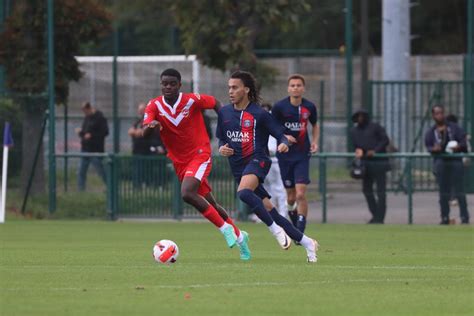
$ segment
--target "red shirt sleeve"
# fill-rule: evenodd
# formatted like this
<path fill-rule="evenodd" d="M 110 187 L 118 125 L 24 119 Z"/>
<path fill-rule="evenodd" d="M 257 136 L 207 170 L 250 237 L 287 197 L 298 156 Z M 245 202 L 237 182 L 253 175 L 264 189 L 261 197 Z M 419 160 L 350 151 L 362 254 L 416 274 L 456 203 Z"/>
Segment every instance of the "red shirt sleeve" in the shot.
<path fill-rule="evenodd" d="M 213 96 L 195 93 L 193 95 L 194 99 L 195 97 L 196 103 L 200 109 L 212 109 L 214 108 L 216 104 L 216 100 Z"/>
<path fill-rule="evenodd" d="M 157 106 L 156 106 L 153 101 L 155 100 L 151 100 L 146 107 L 144 116 L 143 121 L 143 125 L 146 125 L 150 123 L 154 120 L 157 120 L 158 114 Z"/>

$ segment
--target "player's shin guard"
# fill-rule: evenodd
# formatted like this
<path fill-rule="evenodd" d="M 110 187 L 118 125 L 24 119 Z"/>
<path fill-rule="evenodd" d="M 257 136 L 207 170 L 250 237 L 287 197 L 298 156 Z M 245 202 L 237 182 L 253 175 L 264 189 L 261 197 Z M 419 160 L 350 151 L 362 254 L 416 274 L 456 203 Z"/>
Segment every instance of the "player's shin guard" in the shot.
<path fill-rule="evenodd" d="M 220 215 L 215 208 L 211 205 L 209 205 L 207 209 L 201 214 L 216 226 L 216 227 L 221 228 L 225 223 L 224 221 Z"/>
<path fill-rule="evenodd" d="M 258 197 L 252 190 L 248 189 L 245 189 L 238 191 L 238 195 L 241 200 L 246 203 L 257 216 L 263 222 L 268 226 L 272 225 L 273 221 L 272 217 L 265 208 L 261 198 Z"/>
<path fill-rule="evenodd" d="M 304 233 L 306 225 L 306 217 L 303 215 L 298 215 L 297 223 L 296 228 L 303 233 Z"/>
<path fill-rule="evenodd" d="M 296 201 L 293 205 L 287 204 L 288 214 L 291 221 L 294 226 L 296 227 L 297 223 L 297 215 L 298 217 L 297 210 L 297 205 Z"/>
<path fill-rule="evenodd" d="M 291 224 L 285 217 L 281 216 L 275 208 L 273 208 L 270 212 L 270 214 L 273 219 L 277 225 L 281 226 L 290 238 L 294 240 L 300 242 L 303 237 L 303 233 L 302 233 Z"/>

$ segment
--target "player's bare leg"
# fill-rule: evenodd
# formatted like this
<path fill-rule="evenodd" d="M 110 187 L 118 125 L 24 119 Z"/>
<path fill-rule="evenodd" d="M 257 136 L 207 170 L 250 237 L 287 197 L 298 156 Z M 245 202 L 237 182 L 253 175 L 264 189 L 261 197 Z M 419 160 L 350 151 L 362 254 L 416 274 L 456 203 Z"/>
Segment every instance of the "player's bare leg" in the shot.
<path fill-rule="evenodd" d="M 307 185 L 305 184 L 301 184 L 297 183 L 295 187 L 296 194 L 297 210 L 297 215 L 298 213 L 296 227 L 303 233 L 304 233 L 306 226 L 306 220 L 308 213 L 308 203 L 306 197 L 306 193 Z"/>
<path fill-rule="evenodd" d="M 297 223 L 298 214 L 297 211 L 296 190 L 295 186 L 292 188 L 286 188 L 287 198 L 287 203 L 288 215 L 293 225 L 296 227 Z"/>
<path fill-rule="evenodd" d="M 248 246 L 249 237 L 247 232 L 241 231 L 235 224 L 232 219 L 228 214 L 226 210 L 219 204 L 217 202 L 215 198 L 210 191 L 205 197 L 205 198 L 218 212 L 225 222 L 231 225 L 234 229 L 234 231 L 237 237 L 237 241 L 240 251 L 240 258 L 243 260 L 250 260 L 251 256 L 250 250 Z"/>
<path fill-rule="evenodd" d="M 211 192 L 209 192 L 205 197 L 205 198 L 210 204 L 214 206 L 214 207 L 225 221 L 228 217 L 229 219 L 229 216 L 226 210 L 219 204 L 217 202 L 215 199 L 215 198 Z"/>
<path fill-rule="evenodd" d="M 269 212 L 276 223 L 283 228 L 288 236 L 300 244 L 304 247 L 307 253 L 307 260 L 309 263 L 313 263 L 317 262 L 317 252 L 319 245 L 317 241 L 308 237 L 297 229 L 284 217 L 280 215 L 271 202 L 268 198 L 263 199 L 263 203 L 267 211 Z"/>
<path fill-rule="evenodd" d="M 184 201 L 189 204 L 193 206 L 205 217 L 217 227 L 223 234 L 229 247 L 231 248 L 235 246 L 237 242 L 237 237 L 234 232 L 233 226 L 225 222 L 218 212 L 205 198 L 198 194 L 198 192 L 201 182 L 197 179 L 193 177 L 185 177 L 182 182 L 181 190 L 181 194 Z"/>

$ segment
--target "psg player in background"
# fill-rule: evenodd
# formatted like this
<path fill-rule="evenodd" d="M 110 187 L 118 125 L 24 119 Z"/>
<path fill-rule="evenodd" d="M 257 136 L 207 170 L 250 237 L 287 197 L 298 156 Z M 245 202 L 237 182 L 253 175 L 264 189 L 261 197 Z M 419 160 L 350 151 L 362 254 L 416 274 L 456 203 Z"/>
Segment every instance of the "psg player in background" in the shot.
<path fill-rule="evenodd" d="M 317 112 L 315 104 L 302 97 L 305 91 L 305 79 L 302 75 L 294 74 L 289 77 L 288 82 L 288 92 L 289 96 L 279 101 L 273 106 L 272 113 L 279 123 L 285 126 L 289 135 L 291 135 L 297 139 L 297 143 L 290 147 L 289 151 L 285 153 L 277 153 L 282 180 L 287 192 L 287 204 L 289 216 L 292 222 L 300 231 L 304 233 L 306 225 L 306 219 L 308 212 L 308 203 L 306 197 L 306 192 L 307 186 L 310 182 L 309 173 L 310 158 L 312 153 L 316 153 L 318 149 L 319 133 L 319 127 L 317 123 Z M 310 142 L 308 135 L 308 125 L 312 124 L 312 137 Z"/>
<path fill-rule="evenodd" d="M 259 104 L 260 100 L 253 75 L 244 71 L 236 71 L 231 76 L 228 83 L 229 93 L 231 104 L 224 106 L 218 113 L 218 122 L 216 135 L 219 139 L 219 151 L 222 156 L 228 157 L 232 173 L 238 185 L 238 197 L 248 205 L 251 209 L 269 229 L 283 249 L 289 249 L 292 239 L 298 242 L 306 249 L 308 262 L 315 263 L 317 259 L 318 242 L 308 237 L 297 229 L 284 217 L 280 215 L 270 201 L 270 196 L 262 185 L 271 165 L 267 145 L 270 134 L 278 140 L 277 152 L 287 152 L 289 148 L 289 142 L 295 142 L 294 137 L 284 135 L 285 129 L 266 111 Z"/>
<path fill-rule="evenodd" d="M 193 93 L 180 93 L 181 84 L 181 75 L 176 69 L 167 69 L 160 74 L 162 95 L 149 101 L 145 111 L 144 120 L 144 135 L 149 136 L 154 128 L 159 128 L 162 141 L 168 151 L 168 156 L 173 163 L 175 171 L 181 183 L 181 194 L 184 201 L 193 206 L 205 217 L 217 227 L 223 234 L 228 246 L 232 248 L 237 244 L 240 251 L 240 259 L 249 260 L 251 255 L 248 245 L 248 234 L 238 229 L 226 212 L 216 201 L 212 194 L 207 178 L 211 170 L 211 148 L 202 113 L 203 109 L 213 109 L 217 112 L 221 107 L 221 103 L 212 96 Z"/>

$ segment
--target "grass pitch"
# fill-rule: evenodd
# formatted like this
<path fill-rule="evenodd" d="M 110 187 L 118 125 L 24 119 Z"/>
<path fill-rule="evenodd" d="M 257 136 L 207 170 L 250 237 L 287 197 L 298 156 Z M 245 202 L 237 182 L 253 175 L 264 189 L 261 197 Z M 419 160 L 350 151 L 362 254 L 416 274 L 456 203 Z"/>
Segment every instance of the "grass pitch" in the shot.
<path fill-rule="evenodd" d="M 266 228 L 260 224 L 240 224 L 249 233 L 253 259 L 249 262 L 240 262 L 237 249 L 227 250 L 223 237 L 208 223 L 146 223 L 83 221 L 21 221 L 0 224 L 0 315 L 459 315 L 474 315 L 474 231 L 472 226 L 434 226 L 328 225 L 308 225 L 308 235 L 317 237 L 322 247 L 319 253 L 319 262 L 315 265 L 306 264 L 304 248 L 294 246 L 288 251 L 281 250 Z M 151 254 L 153 243 L 160 239 L 172 239 L 180 246 L 180 256 L 177 263 L 172 266 L 159 265 L 153 261 Z"/>

